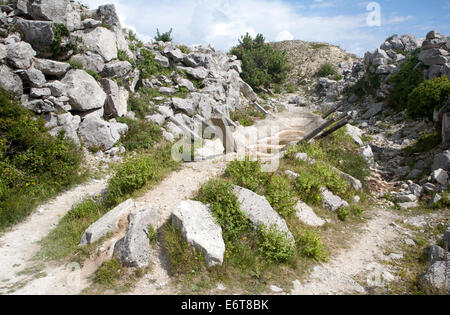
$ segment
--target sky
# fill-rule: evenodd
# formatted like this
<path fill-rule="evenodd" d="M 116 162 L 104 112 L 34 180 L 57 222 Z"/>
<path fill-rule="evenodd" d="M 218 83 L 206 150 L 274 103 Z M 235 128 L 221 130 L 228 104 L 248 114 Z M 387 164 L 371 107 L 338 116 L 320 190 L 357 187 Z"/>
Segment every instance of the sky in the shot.
<path fill-rule="evenodd" d="M 362 56 L 367 51 L 371 51 L 379 47 L 385 39 L 394 34 L 412 34 L 421 39 L 431 30 L 437 30 L 446 35 L 450 35 L 450 0 L 381 0 L 376 2 L 351 0 L 146 0 L 80 0 L 92 10 L 103 4 L 114 3 L 123 26 L 131 29 L 137 33 L 139 39 L 145 42 L 151 41 L 158 29 L 164 33 L 173 27 L 173 37 L 175 42 L 191 45 L 198 44 L 211 45 L 218 49 L 227 51 L 238 43 L 239 38 L 247 32 L 253 35 L 262 33 L 267 41 L 298 40 L 324 42 L 339 46 L 349 52 Z"/>

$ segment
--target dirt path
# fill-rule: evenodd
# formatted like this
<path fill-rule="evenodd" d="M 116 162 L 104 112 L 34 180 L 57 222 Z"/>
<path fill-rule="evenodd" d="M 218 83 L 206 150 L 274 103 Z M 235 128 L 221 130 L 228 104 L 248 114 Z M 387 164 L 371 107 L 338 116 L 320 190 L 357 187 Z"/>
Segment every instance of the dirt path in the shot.
<path fill-rule="evenodd" d="M 70 211 L 73 205 L 84 199 L 88 195 L 97 193 L 106 187 L 106 180 L 94 180 L 64 193 L 39 208 L 23 222 L 14 227 L 11 231 L 6 233 L 0 237 L 0 293 L 7 293 L 11 287 L 19 287 L 24 286 L 27 278 L 31 272 L 30 268 L 36 268 L 36 262 L 30 261 L 39 249 L 39 241 L 46 236 L 55 227 L 68 211 Z M 46 294 L 44 290 L 35 291 L 35 293 Z M 22 272 L 26 273 L 21 276 L 16 276 Z"/>
<path fill-rule="evenodd" d="M 327 263 L 320 266 L 315 267 L 308 279 L 302 283 L 296 281 L 294 284 L 294 289 L 291 293 L 297 295 L 321 295 L 355 293 L 366 293 L 363 287 L 377 285 L 382 285 L 384 280 L 390 277 L 389 272 L 380 264 L 376 262 L 380 259 L 387 259 L 383 252 L 383 247 L 398 237 L 400 233 L 392 223 L 399 219 L 398 215 L 383 209 L 379 209 L 372 212 L 372 216 L 368 221 L 362 232 L 352 237 L 355 241 L 350 248 L 342 251 L 338 256 Z"/>

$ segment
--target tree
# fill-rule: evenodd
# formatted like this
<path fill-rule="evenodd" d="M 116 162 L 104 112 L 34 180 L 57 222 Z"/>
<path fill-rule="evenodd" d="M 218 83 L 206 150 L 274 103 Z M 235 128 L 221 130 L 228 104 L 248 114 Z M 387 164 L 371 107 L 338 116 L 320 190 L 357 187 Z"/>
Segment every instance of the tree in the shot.
<path fill-rule="evenodd" d="M 281 84 L 285 82 L 288 72 L 290 68 L 287 57 L 285 52 L 279 52 L 272 48 L 269 44 L 265 43 L 265 39 L 263 35 L 259 34 L 253 39 L 249 33 L 239 39 L 239 45 L 232 48 L 231 53 L 237 56 L 242 62 L 242 68 L 243 72 L 241 75 L 243 80 L 248 83 L 251 87 L 257 91 L 261 90 L 263 88 L 269 88 L 274 84 Z"/>
<path fill-rule="evenodd" d="M 158 28 L 157 31 L 157 35 L 153 38 L 157 41 L 167 42 L 171 42 L 173 39 L 171 36 L 173 31 L 172 27 L 169 31 L 162 34 L 160 32 Z"/>

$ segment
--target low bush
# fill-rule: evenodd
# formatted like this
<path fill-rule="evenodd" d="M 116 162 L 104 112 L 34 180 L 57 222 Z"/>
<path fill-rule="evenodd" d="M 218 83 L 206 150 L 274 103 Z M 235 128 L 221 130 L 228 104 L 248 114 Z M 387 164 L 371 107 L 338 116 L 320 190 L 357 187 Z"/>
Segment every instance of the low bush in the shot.
<path fill-rule="evenodd" d="M 119 122 L 127 124 L 129 128 L 128 133 L 121 140 L 121 142 L 127 151 L 146 150 L 153 148 L 155 144 L 161 140 L 161 128 L 153 122 L 149 122 L 144 120 L 136 120 L 125 118 L 120 118 L 116 120 L 120 121 Z"/>
<path fill-rule="evenodd" d="M 155 37 L 154 36 L 155 41 L 170 42 L 173 40 L 172 35 L 173 30 L 172 27 L 169 31 L 161 34 L 159 30 L 160 29 L 157 29 L 157 33 Z"/>
<path fill-rule="evenodd" d="M 248 107 L 243 109 L 238 109 L 232 112 L 230 112 L 230 118 L 231 120 L 239 122 L 242 126 L 246 127 L 254 125 L 255 121 L 255 119 L 262 119 L 264 118 L 264 114 L 252 107 Z"/>
<path fill-rule="evenodd" d="M 50 136 L 44 126 L 44 121 L 31 112 L 21 106 L 4 91 L 0 89 L 0 230 L 18 222 L 31 213 L 37 205 L 72 185 L 80 182 L 83 177 L 80 171 L 82 152 L 72 141 L 65 139 L 63 132 L 57 137 Z"/>
<path fill-rule="evenodd" d="M 317 73 L 318 76 L 321 77 L 326 77 L 337 74 L 336 73 L 336 70 L 334 66 L 330 63 L 325 63 L 321 65 Z"/>
<path fill-rule="evenodd" d="M 434 110 L 442 107 L 447 104 L 450 96 L 450 82 L 447 76 L 441 77 L 426 81 L 418 85 L 408 96 L 408 114 L 413 118 L 417 118 L 426 117 L 432 119 Z"/>
<path fill-rule="evenodd" d="M 279 52 L 272 48 L 269 44 L 265 43 L 265 39 L 263 35 L 259 34 L 254 38 L 247 33 L 246 35 L 241 37 L 238 45 L 232 48 L 231 53 L 237 56 L 242 62 L 242 69 L 243 71 L 241 75 L 244 81 L 248 83 L 254 90 L 259 91 L 263 88 L 270 88 L 272 85 L 281 84 L 286 80 L 288 72 L 290 68 L 287 57 L 285 52 Z"/>
<path fill-rule="evenodd" d="M 105 286 L 111 287 L 115 286 L 117 282 L 121 277 L 124 273 L 124 270 L 119 260 L 115 258 L 111 260 L 104 262 L 96 272 L 95 274 L 94 283 L 99 284 Z"/>
<path fill-rule="evenodd" d="M 223 234 L 225 241 L 229 244 L 240 239 L 242 233 L 249 229 L 250 224 L 247 218 L 240 208 L 237 198 L 234 194 L 232 185 L 228 182 L 222 179 L 214 179 L 202 186 L 196 199 L 211 206 L 212 213 L 223 230 Z"/>
<path fill-rule="evenodd" d="M 289 218 L 295 214 L 295 206 L 297 202 L 295 193 L 292 187 L 289 179 L 285 176 L 278 176 L 274 175 L 267 181 L 267 185 L 265 187 L 265 195 L 268 201 L 274 209 L 278 213 L 285 218 Z"/>
<path fill-rule="evenodd" d="M 441 144 L 441 136 L 438 132 L 434 131 L 433 132 L 424 134 L 412 145 L 404 149 L 405 153 L 408 155 L 412 155 L 416 153 L 421 153 L 428 152 L 437 146 Z"/>
<path fill-rule="evenodd" d="M 259 237 L 258 244 L 258 249 L 260 254 L 264 257 L 271 263 L 280 263 L 285 262 L 293 256 L 295 252 L 295 247 L 285 234 L 278 231 L 274 228 L 269 229 L 264 227 L 259 227 L 258 232 Z"/>
<path fill-rule="evenodd" d="M 249 157 L 246 157 L 244 161 L 240 161 L 236 160 L 232 161 L 227 167 L 225 171 L 225 176 L 231 179 L 234 184 L 241 187 L 246 188 L 255 192 L 264 185 L 264 183 L 267 179 L 266 174 L 262 172 L 260 162 L 258 161 L 251 161 Z"/>
<path fill-rule="evenodd" d="M 315 231 L 305 230 L 296 240 L 297 247 L 300 254 L 318 261 L 325 261 L 328 259 L 328 255 L 326 251 L 323 243 L 320 237 Z"/>
<path fill-rule="evenodd" d="M 419 61 L 418 56 L 421 50 L 416 50 L 401 66 L 399 72 L 395 74 L 390 77 L 389 82 L 390 83 L 395 85 L 393 92 L 389 95 L 388 100 L 388 104 L 392 107 L 398 110 L 404 110 L 407 106 L 410 93 L 419 85 L 424 81 L 424 72 L 425 66 Z"/>
<path fill-rule="evenodd" d="M 111 207 L 116 205 L 131 195 L 145 186 L 148 187 L 157 183 L 163 179 L 166 174 L 177 168 L 178 162 L 173 161 L 171 154 L 171 145 L 167 144 L 159 147 L 150 153 L 143 153 L 137 156 L 130 158 L 121 164 L 115 174 L 110 180 L 108 184 L 108 192 L 105 198 L 107 206 Z"/>

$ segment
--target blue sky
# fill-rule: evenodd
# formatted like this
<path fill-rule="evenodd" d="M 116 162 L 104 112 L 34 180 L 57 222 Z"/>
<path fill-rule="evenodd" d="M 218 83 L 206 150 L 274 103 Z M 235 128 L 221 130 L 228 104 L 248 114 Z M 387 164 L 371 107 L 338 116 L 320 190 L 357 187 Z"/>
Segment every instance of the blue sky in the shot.
<path fill-rule="evenodd" d="M 450 35 L 450 0 L 429 0 L 425 1 L 391 0 L 378 1 L 381 19 L 379 26 L 368 26 L 367 21 L 369 13 L 367 6 L 372 1 L 343 0 L 169 0 L 80 0 L 92 9 L 102 4 L 114 3 L 124 26 L 132 28 L 143 41 L 151 41 L 158 27 L 162 32 L 173 28 L 174 41 L 187 44 L 211 44 L 218 49 L 227 50 L 237 43 L 239 37 L 247 32 L 252 34 L 263 33 L 268 41 L 295 39 L 310 41 L 326 42 L 341 46 L 345 50 L 362 56 L 366 51 L 379 47 L 383 40 L 393 34 L 415 34 L 417 38 L 424 37 L 428 31 L 435 29 L 446 35 Z"/>

